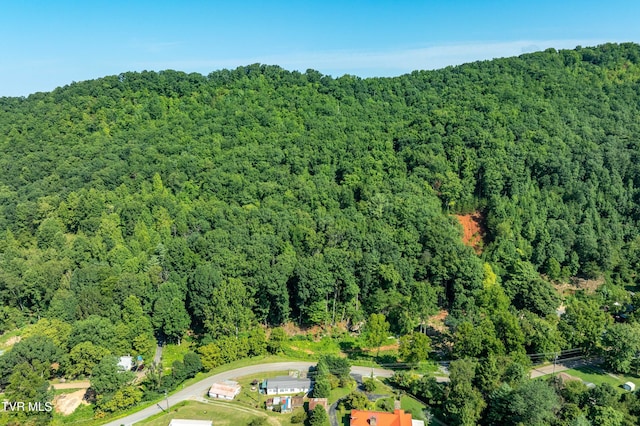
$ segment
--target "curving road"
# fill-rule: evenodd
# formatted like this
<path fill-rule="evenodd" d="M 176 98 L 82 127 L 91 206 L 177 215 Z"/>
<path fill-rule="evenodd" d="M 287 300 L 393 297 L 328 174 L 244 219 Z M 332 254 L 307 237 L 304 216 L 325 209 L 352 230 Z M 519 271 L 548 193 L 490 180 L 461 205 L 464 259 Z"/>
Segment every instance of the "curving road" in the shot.
<path fill-rule="evenodd" d="M 104 424 L 104 426 L 130 426 L 162 411 L 160 405 L 165 409 L 174 405 L 180 402 L 206 395 L 212 383 L 216 382 L 260 373 L 287 370 L 307 370 L 310 366 L 315 366 L 318 362 L 280 362 L 255 365 L 227 371 L 206 378 L 177 392 L 158 404 L 146 408 L 140 411 L 125 417 Z M 361 367 L 355 366 L 351 368 L 351 374 L 358 374 L 366 377 L 372 374 L 376 377 L 391 377 L 394 371 L 368 367 Z"/>

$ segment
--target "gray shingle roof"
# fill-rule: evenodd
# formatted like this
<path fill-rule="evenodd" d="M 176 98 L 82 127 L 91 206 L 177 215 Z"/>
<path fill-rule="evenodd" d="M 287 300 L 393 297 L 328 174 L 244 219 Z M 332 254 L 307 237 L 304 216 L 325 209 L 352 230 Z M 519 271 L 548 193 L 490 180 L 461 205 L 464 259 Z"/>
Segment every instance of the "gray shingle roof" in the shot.
<path fill-rule="evenodd" d="M 311 388 L 311 379 L 302 379 L 294 378 L 287 376 L 278 376 L 280 377 L 271 378 L 267 379 L 267 388 L 270 389 L 297 388 Z"/>

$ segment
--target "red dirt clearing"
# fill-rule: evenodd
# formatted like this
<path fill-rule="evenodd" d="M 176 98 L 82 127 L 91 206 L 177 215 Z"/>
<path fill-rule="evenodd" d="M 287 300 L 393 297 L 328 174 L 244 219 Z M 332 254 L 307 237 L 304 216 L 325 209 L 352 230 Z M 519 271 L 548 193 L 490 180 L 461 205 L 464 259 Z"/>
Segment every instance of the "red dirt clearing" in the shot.
<path fill-rule="evenodd" d="M 466 215 L 456 215 L 456 217 L 462 226 L 463 228 L 463 243 L 473 248 L 477 254 L 481 254 L 483 246 L 483 239 L 485 235 L 485 229 L 483 225 L 484 218 L 481 212 L 476 212 Z"/>
<path fill-rule="evenodd" d="M 445 321 L 448 315 L 448 311 L 443 309 L 438 312 L 439 313 L 428 318 L 427 325 L 435 330 L 439 332 L 444 332 L 446 329 Z"/>

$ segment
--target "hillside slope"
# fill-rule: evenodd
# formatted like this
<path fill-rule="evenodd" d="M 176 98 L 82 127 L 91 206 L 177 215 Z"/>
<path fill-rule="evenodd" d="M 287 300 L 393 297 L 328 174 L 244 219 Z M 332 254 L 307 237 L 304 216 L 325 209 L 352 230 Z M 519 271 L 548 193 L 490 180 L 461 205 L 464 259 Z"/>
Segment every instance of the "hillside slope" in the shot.
<path fill-rule="evenodd" d="M 640 47 L 632 43 L 562 51 L 554 50 L 383 79 L 331 78 L 310 70 L 303 74 L 257 64 L 203 76 L 172 71 L 129 73 L 79 83 L 24 98 L 0 98 L 0 228 L 6 230 L 0 241 L 0 302 L 12 315 L 46 316 L 71 322 L 97 315 L 119 321 L 127 296 L 135 295 L 156 329 L 174 337 L 190 326 L 213 335 L 233 335 L 254 320 L 276 325 L 291 320 L 312 325 L 359 319 L 372 312 L 386 312 L 394 330 L 410 330 L 439 307 L 450 308 L 453 315 L 476 310 L 485 275 L 483 261 L 492 265 L 513 305 L 543 315 L 554 311 L 559 299 L 537 272 L 554 279 L 607 274 L 618 284 L 633 282 L 638 261 Z M 486 213 L 487 240 L 481 258 L 461 243 L 461 230 L 452 214 L 469 212 L 481 207 Z M 163 299 L 180 301 L 171 315 L 157 313 Z"/>

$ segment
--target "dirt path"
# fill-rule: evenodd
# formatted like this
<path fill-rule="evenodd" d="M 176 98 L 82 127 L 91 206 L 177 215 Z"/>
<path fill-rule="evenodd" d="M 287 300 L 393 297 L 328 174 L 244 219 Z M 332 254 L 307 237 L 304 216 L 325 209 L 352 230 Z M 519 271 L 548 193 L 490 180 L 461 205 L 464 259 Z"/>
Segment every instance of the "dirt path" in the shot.
<path fill-rule="evenodd" d="M 76 382 L 72 382 L 60 383 L 52 384 L 52 387 L 57 390 L 70 389 L 86 389 L 90 387 L 90 382 L 88 381 L 78 381 Z"/>
<path fill-rule="evenodd" d="M 157 365 L 159 365 L 161 361 L 163 348 L 163 345 L 158 344 L 154 355 L 154 363 Z"/>

